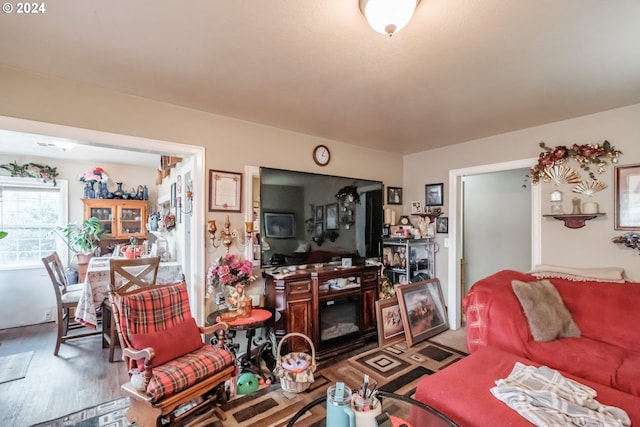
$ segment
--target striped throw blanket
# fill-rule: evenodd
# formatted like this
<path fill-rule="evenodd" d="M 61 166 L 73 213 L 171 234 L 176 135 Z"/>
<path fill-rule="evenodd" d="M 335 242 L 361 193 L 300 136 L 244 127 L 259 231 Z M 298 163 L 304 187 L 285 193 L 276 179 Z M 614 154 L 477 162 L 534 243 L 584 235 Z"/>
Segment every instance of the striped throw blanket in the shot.
<path fill-rule="evenodd" d="M 632 424 L 625 410 L 616 407 L 603 405 L 596 401 L 596 391 L 589 387 L 564 377 L 557 371 L 544 366 L 539 368 L 517 362 L 507 378 L 496 381 L 496 386 L 490 389 L 494 396 L 505 403 L 526 419 L 537 426 L 578 426 L 591 427 L 604 426 L 627 427 Z"/>

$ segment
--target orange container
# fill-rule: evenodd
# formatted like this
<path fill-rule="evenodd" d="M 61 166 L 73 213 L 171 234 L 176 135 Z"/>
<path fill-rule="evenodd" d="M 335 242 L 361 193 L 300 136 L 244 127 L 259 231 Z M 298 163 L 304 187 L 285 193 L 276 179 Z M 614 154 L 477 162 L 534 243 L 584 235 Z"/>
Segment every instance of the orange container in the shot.
<path fill-rule="evenodd" d="M 121 252 L 126 258 L 131 259 L 137 258 L 141 256 L 144 250 L 142 246 L 134 246 L 128 245 L 121 248 Z"/>

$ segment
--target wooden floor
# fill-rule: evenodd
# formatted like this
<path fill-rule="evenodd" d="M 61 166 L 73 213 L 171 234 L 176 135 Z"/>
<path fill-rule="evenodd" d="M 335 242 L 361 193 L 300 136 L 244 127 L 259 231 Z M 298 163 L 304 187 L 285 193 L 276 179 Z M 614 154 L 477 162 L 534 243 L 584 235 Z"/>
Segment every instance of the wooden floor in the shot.
<path fill-rule="evenodd" d="M 108 363 L 108 349 L 102 349 L 100 336 L 93 336 L 67 342 L 62 344 L 58 356 L 53 355 L 56 333 L 56 323 L 47 323 L 38 325 L 0 330 L 0 356 L 30 351 L 35 351 L 25 378 L 0 384 L 0 426 L 25 427 L 124 396 L 120 390 L 120 385 L 129 379 L 124 363 Z M 116 356 L 120 357 L 117 349 Z"/>
<path fill-rule="evenodd" d="M 120 385 L 128 380 L 128 374 L 123 362 L 108 363 L 108 349 L 102 349 L 100 336 L 83 338 L 62 344 L 58 356 L 53 355 L 55 340 L 55 322 L 37 325 L 0 330 L 0 356 L 30 351 L 35 351 L 25 378 L 0 384 L 0 427 L 9 426 L 26 427 L 55 418 L 124 396 L 120 390 Z M 454 331 L 446 331 L 433 339 L 438 342 L 463 351 L 466 351 L 465 329 Z M 338 358 L 347 357 L 377 346 L 377 342 Z M 116 350 L 116 359 L 120 351 Z"/>

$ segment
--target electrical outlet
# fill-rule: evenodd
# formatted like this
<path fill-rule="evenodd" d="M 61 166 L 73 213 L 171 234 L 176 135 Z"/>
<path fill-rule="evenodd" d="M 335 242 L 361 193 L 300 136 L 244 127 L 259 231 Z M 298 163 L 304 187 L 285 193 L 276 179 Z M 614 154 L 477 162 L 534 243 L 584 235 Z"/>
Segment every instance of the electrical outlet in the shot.
<path fill-rule="evenodd" d="M 45 321 L 51 321 L 52 319 L 52 314 L 51 310 L 48 310 L 44 312 Z"/>

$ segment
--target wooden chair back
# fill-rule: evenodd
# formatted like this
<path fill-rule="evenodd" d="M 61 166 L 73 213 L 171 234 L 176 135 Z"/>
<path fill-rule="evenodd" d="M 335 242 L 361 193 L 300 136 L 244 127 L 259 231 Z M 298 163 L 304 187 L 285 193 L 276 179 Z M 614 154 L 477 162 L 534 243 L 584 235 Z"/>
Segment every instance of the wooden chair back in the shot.
<path fill-rule="evenodd" d="M 129 292 L 138 289 L 156 285 L 157 274 L 159 269 L 160 257 L 150 257 L 146 258 L 129 259 L 125 258 L 114 258 L 110 259 L 110 292 L 121 294 Z"/>
<path fill-rule="evenodd" d="M 56 320 L 57 326 L 57 338 L 54 350 L 54 355 L 58 354 L 61 343 L 65 342 L 68 340 L 100 334 L 102 331 L 92 331 L 84 333 L 67 334 L 70 328 L 74 329 L 82 327 L 82 325 L 71 320 L 70 309 L 77 306 L 80 294 L 77 290 L 70 291 L 68 280 L 62 263 L 56 251 L 51 254 L 41 259 L 51 280 L 55 292 L 57 308 Z M 70 294 L 65 297 L 68 292 Z"/>
<path fill-rule="evenodd" d="M 56 252 L 54 252 L 48 256 L 42 258 L 42 260 L 49 276 L 54 287 L 58 306 L 62 305 L 61 297 L 66 293 L 69 285 L 67 277 L 64 271 L 64 267 L 61 260 Z"/>
<path fill-rule="evenodd" d="M 110 259 L 110 288 L 109 297 L 110 303 L 108 311 L 109 323 L 109 360 L 113 362 L 115 348 L 116 334 L 122 350 L 129 345 L 120 330 L 118 310 L 118 296 L 123 295 L 156 286 L 157 275 L 160 261 L 160 257 L 144 258 L 131 259 L 123 258 L 114 258 Z M 129 360 L 123 355 L 124 362 L 129 366 Z"/>

